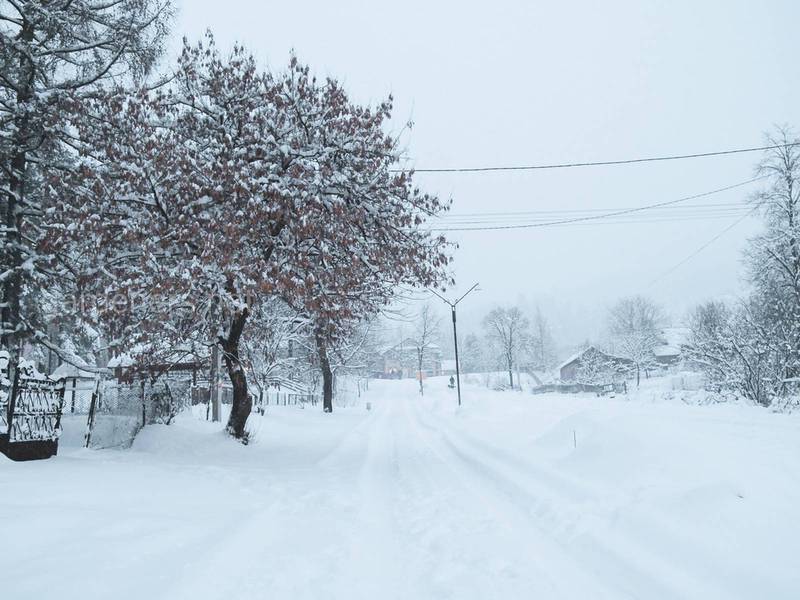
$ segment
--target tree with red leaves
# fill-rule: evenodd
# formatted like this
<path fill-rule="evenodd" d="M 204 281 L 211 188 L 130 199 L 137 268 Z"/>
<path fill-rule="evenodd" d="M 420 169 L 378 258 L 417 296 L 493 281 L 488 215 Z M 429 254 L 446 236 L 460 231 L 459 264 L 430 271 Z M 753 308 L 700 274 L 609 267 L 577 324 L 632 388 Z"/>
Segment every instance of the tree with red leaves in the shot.
<path fill-rule="evenodd" d="M 400 160 L 395 140 L 383 130 L 391 112 L 391 101 L 370 108 L 354 104 L 336 81 L 317 82 L 293 57 L 287 70 L 277 75 L 258 71 L 252 56 L 238 46 L 226 60 L 217 52 L 210 34 L 205 43 L 184 48 L 171 84 L 154 91 L 142 90 L 138 94 L 112 93 L 86 108 L 74 125 L 83 146 L 80 169 L 73 176 L 50 181 L 50 209 L 58 224 L 43 242 L 78 288 L 106 298 L 124 296 L 124 326 L 114 339 L 119 348 L 152 347 L 157 339 L 165 347 L 200 335 L 220 344 L 234 392 L 228 430 L 235 438 L 246 439 L 245 425 L 252 407 L 239 347 L 252 307 L 276 295 L 325 326 L 326 335 L 374 310 L 398 286 L 442 285 L 449 258 L 445 240 L 420 228 L 426 218 L 447 209 L 445 204 L 413 187 L 411 172 L 393 171 Z M 95 303 L 91 312 L 99 321 L 118 321 L 119 303 Z"/>
<path fill-rule="evenodd" d="M 58 176 L 72 168 L 73 131 L 68 125 L 72 108 L 96 96 L 109 81 L 121 82 L 146 75 L 154 66 L 161 53 L 172 14 L 171 2 L 167 0 L 117 0 L 109 3 L 90 0 L 26 0 L 3 2 L 0 11 L 0 346 L 10 353 L 14 364 L 23 341 L 46 337 L 43 306 L 47 304 L 46 294 L 56 281 L 44 267 L 49 257 L 37 253 L 36 242 L 50 225 L 49 216 L 42 204 L 42 186 L 45 178 Z"/>

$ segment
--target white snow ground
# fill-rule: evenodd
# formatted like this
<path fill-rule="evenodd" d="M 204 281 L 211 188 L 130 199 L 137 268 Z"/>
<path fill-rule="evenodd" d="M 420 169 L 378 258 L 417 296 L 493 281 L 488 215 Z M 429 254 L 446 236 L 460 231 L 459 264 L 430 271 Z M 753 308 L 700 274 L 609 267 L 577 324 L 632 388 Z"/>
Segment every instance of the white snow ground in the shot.
<path fill-rule="evenodd" d="M 185 415 L 173 425 L 147 427 L 130 450 L 88 451 L 77 447 L 80 431 L 67 432 L 58 458 L 25 464 L 0 461 L 0 599 L 77 599 L 414 598 L 735 599 L 800 597 L 800 419 L 742 405 L 688 406 L 682 403 L 556 395 L 535 396 L 466 386 L 461 410 L 443 378 L 430 380 L 426 397 L 419 398 L 413 381 L 373 381 L 363 400 L 374 404 L 368 413 L 363 404 L 329 414 L 292 407 L 271 408 L 266 417 L 251 417 L 255 442 L 246 448 L 227 439 L 216 426 Z"/>

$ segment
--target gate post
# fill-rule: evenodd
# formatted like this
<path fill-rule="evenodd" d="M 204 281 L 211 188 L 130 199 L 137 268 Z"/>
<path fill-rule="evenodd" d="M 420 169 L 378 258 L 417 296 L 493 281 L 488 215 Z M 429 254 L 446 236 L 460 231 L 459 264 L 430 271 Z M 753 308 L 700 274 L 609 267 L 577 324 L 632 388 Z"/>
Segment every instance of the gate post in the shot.
<path fill-rule="evenodd" d="M 97 377 L 96 385 L 91 398 L 88 417 L 87 420 L 87 428 L 85 436 L 85 447 L 88 448 L 90 447 L 91 436 L 94 426 L 96 409 L 100 386 L 100 379 Z"/>

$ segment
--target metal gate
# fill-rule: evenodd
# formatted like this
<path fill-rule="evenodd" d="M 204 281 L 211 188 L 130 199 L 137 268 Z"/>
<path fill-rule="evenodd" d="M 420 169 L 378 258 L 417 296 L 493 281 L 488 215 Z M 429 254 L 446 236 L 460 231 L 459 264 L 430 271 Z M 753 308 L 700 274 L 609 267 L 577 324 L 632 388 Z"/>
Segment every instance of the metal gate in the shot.
<path fill-rule="evenodd" d="M 9 389 L 7 376 L 0 375 L 0 415 L 0 451 L 13 460 L 32 460 L 48 458 L 57 454 L 58 439 L 61 432 L 61 419 L 64 397 L 64 380 L 56 381 L 37 373 L 33 366 L 21 359 L 17 369 L 13 369 L 13 378 Z"/>

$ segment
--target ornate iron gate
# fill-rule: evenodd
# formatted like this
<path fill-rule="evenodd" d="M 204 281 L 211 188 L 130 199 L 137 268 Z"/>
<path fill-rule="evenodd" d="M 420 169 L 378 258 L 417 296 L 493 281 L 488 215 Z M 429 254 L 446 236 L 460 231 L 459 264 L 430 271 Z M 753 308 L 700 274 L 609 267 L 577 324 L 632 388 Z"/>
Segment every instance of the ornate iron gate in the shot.
<path fill-rule="evenodd" d="M 34 367 L 22 361 L 15 370 L 9 391 L 0 390 L 0 401 L 4 402 L 5 406 L 0 406 L 4 418 L 0 418 L 0 451 L 13 460 L 31 460 L 49 458 L 57 453 L 58 439 L 61 432 L 61 418 L 64 396 L 64 380 L 56 381 L 36 373 Z"/>
<path fill-rule="evenodd" d="M 8 403 L 11 393 L 11 381 L 8 379 L 9 375 L 9 355 L 7 351 L 0 349 L 0 439 L 7 434 L 8 428 Z"/>

